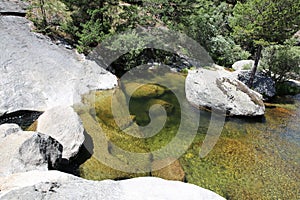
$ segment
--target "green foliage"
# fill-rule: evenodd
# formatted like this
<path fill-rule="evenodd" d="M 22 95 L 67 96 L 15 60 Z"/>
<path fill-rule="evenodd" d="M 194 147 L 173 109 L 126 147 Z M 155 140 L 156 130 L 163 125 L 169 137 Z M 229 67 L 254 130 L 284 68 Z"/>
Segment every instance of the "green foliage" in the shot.
<path fill-rule="evenodd" d="M 240 46 L 235 44 L 233 40 L 229 37 L 225 37 L 220 35 L 217 36 L 212 38 L 210 44 L 210 52 L 214 61 L 218 63 L 218 64 L 226 67 L 230 67 L 235 61 L 240 60 L 248 59 L 250 55 L 250 53 L 246 51 L 242 50 Z"/>
<path fill-rule="evenodd" d="M 195 13 L 189 17 L 188 24 L 186 24 L 187 29 L 186 33 L 198 42 L 209 52 L 213 59 L 217 64 L 222 65 L 228 67 L 232 65 L 236 60 L 247 59 L 250 55 L 249 53 L 241 49 L 242 48 L 238 45 L 229 37 L 230 31 L 228 28 L 227 19 L 231 12 L 231 5 L 224 2 L 216 2 L 204 0 L 198 0 L 195 8 Z"/>
<path fill-rule="evenodd" d="M 261 62 L 261 67 L 266 71 L 267 71 L 269 76 L 271 76 L 276 83 L 281 82 L 289 78 L 299 78 L 300 70 L 300 47 L 298 46 L 282 45 L 274 45 L 267 48 L 263 50 L 263 56 Z"/>
<path fill-rule="evenodd" d="M 37 31 L 45 33 L 54 32 L 57 34 L 61 33 L 60 32 L 60 27 L 65 25 L 67 22 L 71 20 L 70 13 L 67 8 L 65 4 L 58 0 L 50 0 L 46 1 L 40 0 L 34 0 L 30 1 L 31 4 L 29 8 L 29 12 L 27 13 L 27 17 L 32 21 L 33 21 L 37 29 Z"/>
<path fill-rule="evenodd" d="M 249 0 L 244 3 L 238 2 L 234 8 L 233 13 L 233 17 L 230 18 L 230 24 L 233 30 L 232 35 L 238 42 L 247 48 L 253 48 L 254 45 L 260 45 L 264 46 L 277 43 L 282 44 L 285 40 L 289 38 L 299 29 L 300 23 L 300 17 L 299 13 L 300 7 L 300 2 L 292 0 L 277 0 L 273 1 L 269 0 Z"/>

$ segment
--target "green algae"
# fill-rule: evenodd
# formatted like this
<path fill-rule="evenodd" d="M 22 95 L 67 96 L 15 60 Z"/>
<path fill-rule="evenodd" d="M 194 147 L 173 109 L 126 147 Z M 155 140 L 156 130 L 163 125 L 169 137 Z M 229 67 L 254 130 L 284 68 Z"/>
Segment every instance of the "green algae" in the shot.
<path fill-rule="evenodd" d="M 127 95 L 131 96 L 133 98 L 149 98 L 158 97 L 165 93 L 165 89 L 162 87 L 156 84 L 148 84 L 144 85 L 136 82 L 133 82 L 129 83 L 125 83 L 124 85 L 124 89 Z"/>
<path fill-rule="evenodd" d="M 221 136 L 212 151 L 205 158 L 200 158 L 199 154 L 210 122 L 210 113 L 202 111 L 199 123 L 198 134 L 186 152 L 175 163 L 179 161 L 184 171 L 186 181 L 211 190 L 228 199 L 298 199 L 300 192 L 300 168 L 300 144 L 284 138 L 286 134 L 299 134 L 299 104 L 279 102 L 275 106 L 267 107 L 264 120 L 230 119 L 226 121 Z M 122 124 L 129 129 L 137 125 L 145 126 L 151 122 L 149 115 L 149 108 L 156 103 L 173 109 L 166 112 L 167 118 L 164 127 L 154 136 L 147 138 L 139 138 L 126 134 L 116 123 L 110 109 L 111 101 L 110 96 L 116 91 L 108 91 L 100 92 L 96 95 L 95 110 L 97 122 L 104 131 L 107 140 L 105 144 L 94 145 L 94 155 L 86 162 L 80 166 L 81 176 L 95 180 L 129 178 L 139 176 L 149 176 L 151 173 L 128 173 L 108 167 L 97 160 L 97 153 L 101 153 L 98 146 L 107 145 L 107 152 L 117 157 L 123 162 L 143 162 L 138 160 L 126 160 L 117 149 L 109 149 L 109 142 L 113 143 L 123 149 L 133 152 L 152 152 L 166 146 L 176 136 L 181 120 L 180 104 L 175 94 L 176 92 L 185 95 L 182 89 L 177 87 L 184 82 L 184 77 L 178 74 L 167 73 L 155 79 L 161 84 L 163 80 L 168 80 L 168 90 L 163 94 L 154 98 L 142 99 L 129 99 L 129 113 L 134 116 L 135 120 L 132 125 L 132 118 L 126 118 Z M 181 142 L 171 148 L 182 148 L 187 145 L 184 134 L 179 138 Z M 154 161 L 164 158 L 154 154 L 145 165 L 152 166 Z M 96 131 L 87 131 L 93 139 L 97 137 Z M 151 175 L 165 176 L 157 171 Z M 164 157 L 172 157 L 172 153 Z M 187 129 L 185 135 L 190 134 Z M 162 117 L 156 114 L 156 118 Z"/>

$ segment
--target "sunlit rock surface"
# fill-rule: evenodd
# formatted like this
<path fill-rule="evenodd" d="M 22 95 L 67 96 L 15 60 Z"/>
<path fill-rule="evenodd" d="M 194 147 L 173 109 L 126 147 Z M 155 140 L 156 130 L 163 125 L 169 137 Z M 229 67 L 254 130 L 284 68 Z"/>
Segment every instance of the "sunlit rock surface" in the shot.
<path fill-rule="evenodd" d="M 146 177 L 136 178 L 128 180 L 116 181 L 109 180 L 101 181 L 89 181 L 81 178 L 55 171 L 41 172 L 35 171 L 25 173 L 15 174 L 0 181 L 0 199 L 7 199 L 17 198 L 28 199 L 67 199 L 76 199 L 80 200 L 85 199 L 120 200 L 161 199 L 168 200 L 179 200 L 183 199 L 196 200 L 204 200 L 208 199 L 213 200 L 223 200 L 225 199 L 213 192 L 194 185 L 176 181 L 169 181 L 158 178 Z"/>
<path fill-rule="evenodd" d="M 1 51 L 0 58 L 0 116 L 7 112 L 9 113 L 20 110 L 31 110 L 44 111 L 50 108 L 61 105 L 68 106 L 80 102 L 82 94 L 86 93 L 91 90 L 104 89 L 109 89 L 117 86 L 117 78 L 94 62 L 85 60 L 83 56 L 77 54 L 73 51 L 58 46 L 52 43 L 50 39 L 42 35 L 30 31 L 31 22 L 24 18 L 13 16 L 2 16 L 0 19 L 0 47 Z"/>
<path fill-rule="evenodd" d="M 207 69 L 201 68 L 201 69 L 189 71 L 188 75 L 186 79 L 186 96 L 189 102 L 198 107 L 203 107 L 226 112 L 227 115 L 232 116 L 258 116 L 264 114 L 265 108 L 262 99 L 262 95 L 248 88 L 245 84 L 232 77 L 231 73 L 224 70 L 216 69 Z"/>

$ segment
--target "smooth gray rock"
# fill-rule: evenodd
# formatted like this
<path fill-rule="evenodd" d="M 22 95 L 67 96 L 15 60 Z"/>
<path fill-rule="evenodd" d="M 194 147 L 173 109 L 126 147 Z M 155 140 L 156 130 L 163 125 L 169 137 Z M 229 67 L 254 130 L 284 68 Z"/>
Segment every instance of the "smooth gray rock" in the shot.
<path fill-rule="evenodd" d="M 44 111 L 56 106 L 64 105 L 65 106 L 73 105 L 81 101 L 81 95 L 87 93 L 91 90 L 106 89 L 114 88 L 117 84 L 117 78 L 113 75 L 105 70 L 94 62 L 87 60 L 81 55 L 75 53 L 75 51 L 67 50 L 52 43 L 50 39 L 38 33 L 30 32 L 30 26 L 31 22 L 24 18 L 12 16 L 2 16 L 0 19 L 0 47 L 1 51 L 0 56 L 0 116 L 7 112 L 9 113 L 20 110 L 27 110 Z"/>
<path fill-rule="evenodd" d="M 4 124 L 0 126 L 0 153 L 1 157 L 0 168 L 0 176 L 5 176 L 13 173 L 20 172 L 28 171 L 37 169 L 40 170 L 48 170 L 48 168 L 56 168 L 61 159 L 62 153 L 62 146 L 55 140 L 49 136 L 40 133 L 23 131 L 15 124 Z"/>
<path fill-rule="evenodd" d="M 2 124 L 4 125 L 0 125 L 0 137 L 3 138 L 9 135 L 20 132 L 23 130 L 16 124 Z"/>
<path fill-rule="evenodd" d="M 50 171 L 42 172 L 36 171 L 26 172 L 27 173 L 14 174 L 1 180 L 0 181 L 0 199 L 16 199 L 31 200 L 50 199 L 83 200 L 87 199 L 116 200 L 151 200 L 155 199 L 172 200 L 180 200 L 184 199 L 195 200 L 224 200 L 224 198 L 211 191 L 194 185 L 176 181 L 169 181 L 158 178 L 150 177 L 144 177 L 118 181 L 107 180 L 103 181 L 90 181 L 57 171 Z"/>
<path fill-rule="evenodd" d="M 255 91 L 261 94 L 266 99 L 268 99 L 274 97 L 276 94 L 275 82 L 272 79 L 262 72 L 257 72 L 255 75 L 252 88 Z M 244 83 L 247 84 L 250 78 L 250 76 L 251 72 L 248 70 L 242 70 L 244 71 L 235 72 L 239 74 L 237 75 L 238 79 L 239 80 Z"/>
<path fill-rule="evenodd" d="M 75 156 L 78 152 L 85 139 L 84 134 L 83 135 L 84 130 L 82 122 L 80 118 L 77 114 L 72 107 L 58 106 L 44 112 L 38 119 L 37 131 L 41 133 L 46 134 L 52 137 L 60 143 L 63 147 L 62 157 L 68 159 Z"/>
<path fill-rule="evenodd" d="M 239 60 L 241 61 L 236 61 L 232 66 L 233 69 L 238 70 L 248 70 L 252 69 L 252 68 L 254 64 L 254 60 Z"/>
<path fill-rule="evenodd" d="M 29 4 L 28 3 L 28 2 L 17 0 L 0 0 L 0 13 L 2 14 L 21 15 L 25 15 L 26 13 L 27 8 Z"/>
<path fill-rule="evenodd" d="M 187 100 L 194 105 L 198 107 L 204 107 L 212 109 L 219 110 L 226 112 L 230 116 L 259 116 L 264 114 L 265 107 L 260 94 L 250 89 L 244 84 L 238 80 L 233 77 L 232 73 L 217 68 L 207 69 L 202 68 L 197 70 L 190 70 L 186 79 L 186 83 L 185 87 Z"/>

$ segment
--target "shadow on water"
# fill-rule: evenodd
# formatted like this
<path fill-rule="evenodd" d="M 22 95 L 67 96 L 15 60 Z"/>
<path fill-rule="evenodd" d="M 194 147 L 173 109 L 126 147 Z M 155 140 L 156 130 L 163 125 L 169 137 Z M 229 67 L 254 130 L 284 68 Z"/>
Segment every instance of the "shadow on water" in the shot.
<path fill-rule="evenodd" d="M 93 153 L 94 146 L 93 141 L 90 135 L 85 132 L 84 131 L 85 140 L 83 144 L 80 148 L 79 152 L 75 157 L 68 159 L 70 160 L 64 159 L 62 159 L 62 160 L 58 167 L 58 170 L 78 176 L 80 176 L 79 167 L 80 165 L 84 163 L 89 159 L 90 159 Z"/>

